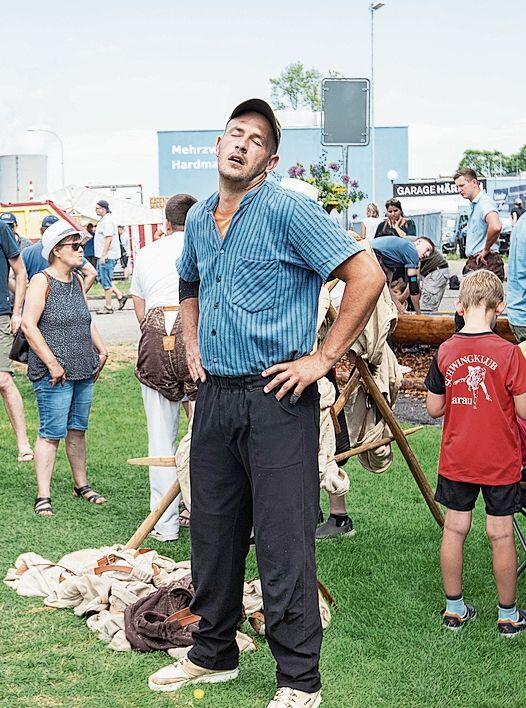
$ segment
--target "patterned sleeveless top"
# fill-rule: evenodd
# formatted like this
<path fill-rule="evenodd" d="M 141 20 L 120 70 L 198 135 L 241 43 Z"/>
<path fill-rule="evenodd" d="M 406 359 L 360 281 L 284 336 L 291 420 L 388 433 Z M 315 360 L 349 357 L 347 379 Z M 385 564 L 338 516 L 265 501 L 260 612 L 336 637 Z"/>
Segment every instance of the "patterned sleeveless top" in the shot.
<path fill-rule="evenodd" d="M 72 273 L 72 280 L 68 283 L 60 281 L 49 275 L 49 293 L 38 326 L 43 337 L 65 372 L 67 380 L 81 380 L 91 378 L 99 368 L 99 358 L 95 351 L 92 341 L 90 328 L 91 322 L 91 315 L 85 300 L 82 287 L 77 276 Z M 28 361 L 28 378 L 33 382 L 49 374 L 47 367 L 30 347 Z"/>

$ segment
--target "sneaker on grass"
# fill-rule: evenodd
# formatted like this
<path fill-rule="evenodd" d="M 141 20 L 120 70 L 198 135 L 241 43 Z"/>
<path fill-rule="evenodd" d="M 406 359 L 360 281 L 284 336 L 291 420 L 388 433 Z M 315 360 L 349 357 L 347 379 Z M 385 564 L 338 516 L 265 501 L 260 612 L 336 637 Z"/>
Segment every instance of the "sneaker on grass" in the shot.
<path fill-rule="evenodd" d="M 330 515 L 326 522 L 320 525 L 316 530 L 315 536 L 317 540 L 332 538 L 343 536 L 351 537 L 355 535 L 356 531 L 353 526 L 352 519 L 348 516 L 339 518 L 333 515 Z"/>
<path fill-rule="evenodd" d="M 318 708 L 321 703 L 321 691 L 310 693 L 287 687 L 278 688 L 272 701 L 268 704 L 267 708 Z"/>
<path fill-rule="evenodd" d="M 476 609 L 471 604 L 466 604 L 466 611 L 464 615 L 461 615 L 457 613 L 449 613 L 445 610 L 442 610 L 442 620 L 443 626 L 452 631 L 458 631 L 469 621 L 476 617 Z"/>
<path fill-rule="evenodd" d="M 149 677 L 148 685 L 151 690 L 161 692 L 171 692 L 176 691 L 185 686 L 190 684 L 203 683 L 216 683 L 225 682 L 237 678 L 239 670 L 237 668 L 230 670 L 212 670 L 200 667 L 194 664 L 186 657 L 176 662 L 164 667 Z"/>
<path fill-rule="evenodd" d="M 497 624 L 500 635 L 508 638 L 516 636 L 526 630 L 526 611 L 518 608 L 518 621 L 513 621 L 509 619 L 499 619 Z"/>

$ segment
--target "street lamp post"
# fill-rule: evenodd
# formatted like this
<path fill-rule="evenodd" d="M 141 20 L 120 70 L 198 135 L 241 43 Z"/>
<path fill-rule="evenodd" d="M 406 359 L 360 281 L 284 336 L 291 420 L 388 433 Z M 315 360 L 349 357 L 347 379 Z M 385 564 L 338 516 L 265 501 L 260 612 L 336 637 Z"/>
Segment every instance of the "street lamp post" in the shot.
<path fill-rule="evenodd" d="M 28 128 L 28 132 L 37 132 L 46 133 L 51 135 L 55 137 L 58 141 L 60 146 L 61 164 L 61 170 L 62 186 L 64 189 L 65 183 L 64 158 L 64 149 L 63 142 L 59 135 L 53 131 L 47 129 L 37 128 Z"/>
<path fill-rule="evenodd" d="M 398 178 L 398 174 L 396 170 L 394 169 L 390 169 L 387 173 L 387 177 L 390 181 L 392 186 L 393 194 L 392 196 L 394 196 L 394 183 L 397 178 Z"/>
<path fill-rule="evenodd" d="M 375 141 L 374 118 L 374 33 L 374 14 L 386 4 L 382 2 L 373 2 L 369 5 L 370 15 L 370 38 L 371 60 L 371 66 L 370 70 L 371 74 L 371 91 L 370 114 L 370 132 L 371 154 L 371 175 L 372 201 L 376 202 L 375 173 Z"/>

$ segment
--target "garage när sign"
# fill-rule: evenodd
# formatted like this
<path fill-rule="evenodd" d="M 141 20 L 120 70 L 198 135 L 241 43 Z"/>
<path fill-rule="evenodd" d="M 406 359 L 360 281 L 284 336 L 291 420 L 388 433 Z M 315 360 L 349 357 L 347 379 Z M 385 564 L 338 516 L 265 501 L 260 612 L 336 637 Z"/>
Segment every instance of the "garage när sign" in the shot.
<path fill-rule="evenodd" d="M 404 183 L 399 183 L 393 184 L 393 197 L 397 198 L 408 197 L 413 197 L 446 196 L 459 194 L 454 180 L 439 180 L 437 181 L 416 182 Z M 486 179 L 480 179 L 479 183 L 482 189 L 486 190 Z"/>

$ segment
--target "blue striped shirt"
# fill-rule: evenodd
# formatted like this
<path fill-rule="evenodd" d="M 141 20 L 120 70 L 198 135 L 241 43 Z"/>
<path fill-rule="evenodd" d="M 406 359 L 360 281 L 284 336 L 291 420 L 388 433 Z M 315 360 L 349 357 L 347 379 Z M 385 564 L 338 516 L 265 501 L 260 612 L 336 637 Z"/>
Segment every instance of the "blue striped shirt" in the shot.
<path fill-rule="evenodd" d="M 522 327 L 526 327 L 526 218 L 524 214 L 518 219 L 511 232 L 508 266 L 507 304 L 509 323 Z"/>
<path fill-rule="evenodd" d="M 298 358 L 309 353 L 314 345 L 318 298 L 321 285 L 336 267 L 364 248 L 328 217 L 315 202 L 300 194 L 291 192 L 267 181 L 243 198 L 223 239 L 217 229 L 213 216 L 219 197 L 217 193 L 192 207 L 186 220 L 184 250 L 177 262 L 177 269 L 181 278 L 187 281 L 200 280 L 198 342 L 204 368 L 212 374 L 223 376 L 238 376 L 260 373 L 273 364 Z"/>

